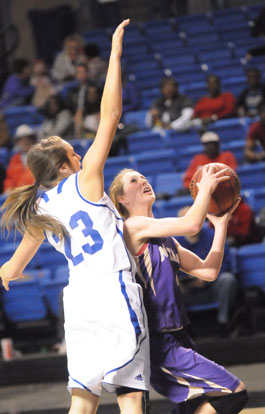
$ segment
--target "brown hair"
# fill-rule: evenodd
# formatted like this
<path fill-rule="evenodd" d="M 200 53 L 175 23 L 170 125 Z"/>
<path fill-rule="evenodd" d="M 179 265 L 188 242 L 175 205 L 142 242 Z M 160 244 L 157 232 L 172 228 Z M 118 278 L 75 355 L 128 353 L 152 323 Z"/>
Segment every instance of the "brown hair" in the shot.
<path fill-rule="evenodd" d="M 126 219 L 129 215 L 127 210 L 118 200 L 118 196 L 124 195 L 123 194 L 123 184 L 122 180 L 125 174 L 136 171 L 133 169 L 124 168 L 115 177 L 112 182 L 109 189 L 109 194 L 112 201 L 122 217 Z"/>
<path fill-rule="evenodd" d="M 54 232 L 61 240 L 68 234 L 63 225 L 56 219 L 47 215 L 38 215 L 36 202 L 38 194 L 39 186 L 46 190 L 51 188 L 56 185 L 56 181 L 59 177 L 59 170 L 64 163 L 71 165 L 67 156 L 67 152 L 62 143 L 62 138 L 53 136 L 42 140 L 30 148 L 27 158 L 28 165 L 36 181 L 33 185 L 29 185 L 17 188 L 10 194 L 0 209 L 4 211 L 1 222 L 1 226 L 7 229 L 8 234 L 12 228 L 24 234 L 26 232 L 32 233 L 32 229 Z"/>

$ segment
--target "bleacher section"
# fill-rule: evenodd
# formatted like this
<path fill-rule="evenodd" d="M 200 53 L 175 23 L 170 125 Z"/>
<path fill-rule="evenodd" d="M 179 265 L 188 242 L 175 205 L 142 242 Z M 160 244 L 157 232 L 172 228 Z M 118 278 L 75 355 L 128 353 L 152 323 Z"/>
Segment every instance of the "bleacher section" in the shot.
<path fill-rule="evenodd" d="M 170 200 L 158 200 L 154 206 L 155 217 L 177 216 L 178 209 L 193 202 L 190 196 L 176 196 L 176 192 L 182 187 L 183 174 L 193 156 L 202 150 L 198 133 L 195 129 L 184 133 L 178 133 L 172 130 L 150 130 L 146 120 L 147 112 L 153 100 L 159 96 L 159 83 L 164 75 L 172 74 L 179 83 L 180 91 L 187 94 L 195 101 L 206 92 L 206 75 L 213 73 L 221 77 L 223 89 L 231 91 L 237 97 L 246 85 L 245 68 L 255 66 L 262 70 L 264 82 L 265 58 L 253 58 L 250 65 L 244 59 L 247 49 L 265 42 L 250 36 L 249 22 L 258 12 L 260 6 L 251 7 L 240 7 L 201 15 L 185 16 L 164 21 L 146 22 L 130 25 L 125 33 L 124 50 L 122 61 L 130 79 L 134 81 L 141 93 L 142 100 L 140 110 L 126 113 L 123 119 L 124 124 L 135 124 L 140 131 L 128 135 L 128 154 L 107 159 L 105 170 L 105 191 L 117 172 L 123 168 L 133 168 L 139 170 L 150 179 L 156 194 L 168 194 Z M 28 266 L 25 279 L 13 282 L 10 292 L 2 291 L 3 308 L 8 319 L 15 323 L 33 320 L 45 320 L 49 314 L 58 317 L 60 292 L 68 281 L 68 273 L 64 257 L 58 253 L 45 243 Z M 238 171 L 244 197 L 257 215 L 265 205 L 265 163 L 253 164 L 244 164 L 244 147 L 247 130 L 253 120 L 234 118 L 216 122 L 209 127 L 220 135 L 222 150 L 229 150 L 234 153 L 239 164 Z M 235 256 L 241 282 L 244 290 L 251 286 L 259 286 L 265 293 L 265 243 L 257 245 L 246 246 L 236 250 Z M 24 122 L 36 129 L 43 119 L 33 106 L 7 109 L 4 113 L 12 136 L 16 127 Z M 110 30 L 98 29 L 83 34 L 87 43 L 95 43 L 99 46 L 102 56 L 109 56 L 111 37 Z M 11 237 L 7 242 L 1 235 L 0 240 L 0 266 L 11 257 L 19 239 L 15 243 Z M 71 142 L 76 152 L 83 156 L 93 141 L 84 139 L 73 139 Z M 11 154 L 10 149 L 0 148 L 0 162 L 6 166 Z M 66 85 L 61 92 L 63 96 L 70 85 Z M 0 205 L 5 200 L 5 196 L 0 196 Z"/>

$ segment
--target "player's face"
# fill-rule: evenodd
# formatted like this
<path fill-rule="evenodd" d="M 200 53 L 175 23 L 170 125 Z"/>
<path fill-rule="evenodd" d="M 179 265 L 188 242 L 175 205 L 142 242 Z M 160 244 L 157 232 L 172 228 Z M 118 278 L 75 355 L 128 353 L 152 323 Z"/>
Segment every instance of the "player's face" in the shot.
<path fill-rule="evenodd" d="M 145 176 L 141 175 L 138 171 L 133 171 L 125 174 L 123 178 L 123 194 L 131 204 L 144 203 L 142 202 L 152 203 L 155 199 L 154 191 Z"/>
<path fill-rule="evenodd" d="M 67 155 L 69 160 L 71 164 L 71 169 L 73 174 L 74 173 L 80 171 L 81 166 L 80 165 L 80 161 L 81 157 L 77 154 L 75 152 L 73 148 L 68 142 L 63 140 L 63 144 L 67 152 Z"/>

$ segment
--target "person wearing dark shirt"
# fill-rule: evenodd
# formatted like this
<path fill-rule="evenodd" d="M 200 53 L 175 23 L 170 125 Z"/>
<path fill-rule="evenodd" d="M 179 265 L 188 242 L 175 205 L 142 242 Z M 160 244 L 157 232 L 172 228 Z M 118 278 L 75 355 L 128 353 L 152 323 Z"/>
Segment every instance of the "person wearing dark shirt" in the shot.
<path fill-rule="evenodd" d="M 265 161 L 265 101 L 261 101 L 258 106 L 258 112 L 260 119 L 256 122 L 251 125 L 248 131 L 247 136 L 245 147 L 245 156 L 248 162 L 252 162 Z M 257 152 L 257 144 L 261 145 L 261 150 Z"/>
<path fill-rule="evenodd" d="M 34 87 L 30 85 L 31 67 L 30 62 L 26 59 L 20 58 L 13 61 L 13 73 L 9 76 L 4 85 L 0 102 L 0 109 L 6 108 L 10 106 L 15 106 L 26 105 L 30 103 L 34 92 Z"/>
<path fill-rule="evenodd" d="M 188 96 L 180 94 L 178 90 L 178 84 L 174 78 L 170 77 L 167 77 L 162 80 L 160 88 L 161 92 L 161 96 L 152 104 L 149 114 L 150 119 L 149 122 L 152 127 L 172 128 L 178 131 L 187 130 L 190 126 L 190 121 L 193 114 L 193 104 L 191 100 Z"/>
<path fill-rule="evenodd" d="M 254 67 L 246 69 L 246 74 L 248 83 L 248 87 L 243 90 L 239 96 L 237 103 L 237 111 L 239 116 L 243 117 L 245 116 L 252 117 L 257 115 L 257 109 L 258 105 L 261 101 L 261 100 L 265 99 L 265 85 L 261 81 L 261 73 L 259 69 Z"/>

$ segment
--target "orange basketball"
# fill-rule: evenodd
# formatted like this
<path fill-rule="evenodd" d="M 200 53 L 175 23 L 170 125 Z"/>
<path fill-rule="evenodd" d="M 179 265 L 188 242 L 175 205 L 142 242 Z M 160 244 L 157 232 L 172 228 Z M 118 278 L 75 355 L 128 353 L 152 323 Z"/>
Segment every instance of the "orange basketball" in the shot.
<path fill-rule="evenodd" d="M 215 168 L 215 172 L 225 168 L 229 168 L 224 173 L 224 175 L 229 175 L 231 180 L 220 182 L 212 195 L 209 207 L 208 213 L 213 215 L 220 216 L 224 215 L 234 204 L 237 200 L 240 195 L 240 181 L 238 176 L 234 170 L 230 167 L 224 164 L 220 163 L 212 163 L 206 165 L 213 165 Z M 197 170 L 194 174 L 190 183 L 190 190 L 192 198 L 195 200 L 198 192 L 198 189 L 196 184 L 200 182 L 202 174 L 202 170 L 206 167 L 204 166 Z"/>

